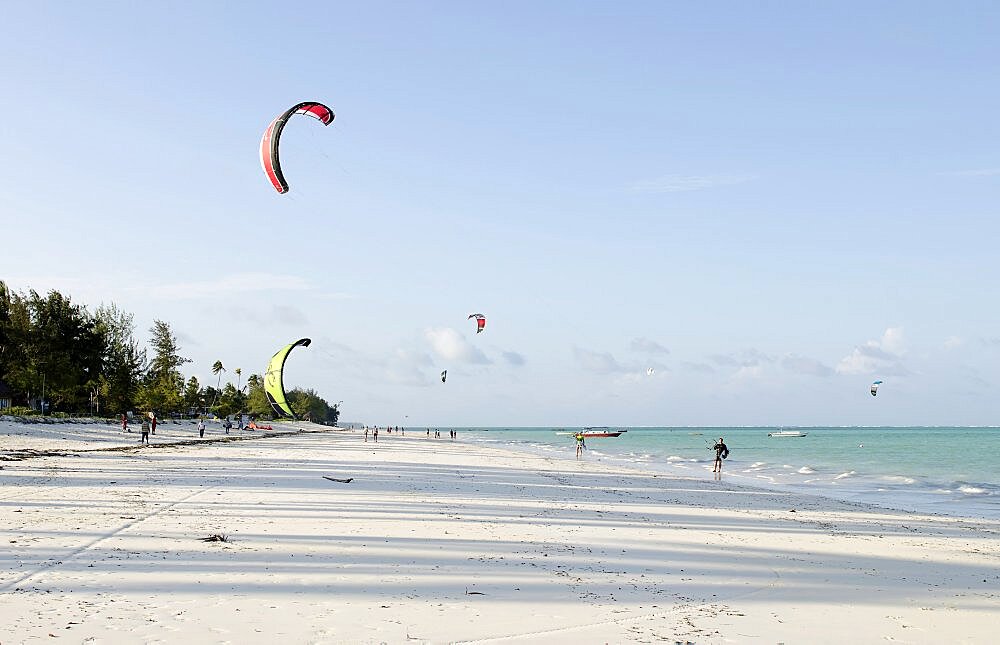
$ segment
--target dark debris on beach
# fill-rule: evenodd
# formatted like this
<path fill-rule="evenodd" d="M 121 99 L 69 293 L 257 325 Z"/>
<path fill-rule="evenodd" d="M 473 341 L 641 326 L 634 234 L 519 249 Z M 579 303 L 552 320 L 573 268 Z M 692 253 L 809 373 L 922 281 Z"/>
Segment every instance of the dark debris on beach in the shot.
<path fill-rule="evenodd" d="M 230 539 L 228 535 L 222 534 L 214 534 L 207 537 L 199 538 L 200 541 L 207 542 L 220 542 L 229 543 Z"/>

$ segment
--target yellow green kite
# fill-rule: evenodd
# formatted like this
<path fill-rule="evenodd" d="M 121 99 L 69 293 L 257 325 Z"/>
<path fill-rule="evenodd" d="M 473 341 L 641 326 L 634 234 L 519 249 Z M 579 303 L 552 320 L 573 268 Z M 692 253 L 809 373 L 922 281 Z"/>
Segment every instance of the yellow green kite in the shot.
<path fill-rule="evenodd" d="M 297 418 L 287 401 L 282 378 L 284 365 L 288 354 L 297 346 L 308 347 L 312 341 L 308 338 L 303 338 L 280 349 L 272 356 L 264 376 L 264 390 L 268 400 L 275 414 L 279 417 Z"/>

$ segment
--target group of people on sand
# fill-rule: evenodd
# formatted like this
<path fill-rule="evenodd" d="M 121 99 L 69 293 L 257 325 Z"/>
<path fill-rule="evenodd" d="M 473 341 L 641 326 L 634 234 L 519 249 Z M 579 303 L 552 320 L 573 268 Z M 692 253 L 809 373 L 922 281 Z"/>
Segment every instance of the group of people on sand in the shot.
<path fill-rule="evenodd" d="M 139 443 L 149 444 L 149 434 L 155 435 L 158 419 L 154 411 L 150 411 L 141 417 Z M 252 417 L 248 424 L 244 425 L 244 415 L 237 415 L 237 422 L 239 430 L 271 430 L 271 426 L 259 425 Z M 123 433 L 131 433 L 129 426 L 129 416 L 124 412 L 121 416 L 121 427 Z M 199 436 L 203 439 L 206 427 L 204 417 L 199 417 L 197 428 Z M 234 424 L 228 416 L 221 423 L 227 435 Z"/>
<path fill-rule="evenodd" d="M 373 442 L 378 442 L 380 426 L 371 426 L 363 425 L 364 441 L 368 442 L 370 436 Z M 405 437 L 405 427 L 395 426 L 387 426 L 382 428 L 386 433 L 391 434 L 395 432 Z M 449 430 L 450 439 L 457 439 L 457 431 L 453 430 Z M 440 438 L 441 434 L 439 430 L 434 429 L 434 438 Z M 431 429 L 427 427 L 426 432 L 427 437 L 431 437 Z"/>
<path fill-rule="evenodd" d="M 150 433 L 155 434 L 157 423 L 157 417 L 153 411 L 150 411 L 142 417 L 140 428 L 141 434 L 139 443 L 149 444 L 149 437 Z M 124 412 L 121 416 L 122 433 L 131 432 L 131 430 L 128 426 L 128 417 Z"/>
<path fill-rule="evenodd" d="M 363 425 L 365 443 L 369 438 L 370 433 L 374 442 L 378 442 L 378 436 L 380 428 L 377 426 L 371 426 Z M 398 426 L 386 426 L 381 429 L 390 434 L 395 432 L 401 435 L 405 435 L 405 428 Z"/>
<path fill-rule="evenodd" d="M 272 426 L 259 424 L 257 423 L 254 415 L 249 415 L 249 421 L 247 415 L 243 414 L 234 414 L 235 426 L 239 431 L 249 430 L 247 431 L 260 430 L 272 430 Z M 228 414 L 222 422 L 222 426 L 224 430 L 225 434 L 229 434 L 234 425 Z"/>

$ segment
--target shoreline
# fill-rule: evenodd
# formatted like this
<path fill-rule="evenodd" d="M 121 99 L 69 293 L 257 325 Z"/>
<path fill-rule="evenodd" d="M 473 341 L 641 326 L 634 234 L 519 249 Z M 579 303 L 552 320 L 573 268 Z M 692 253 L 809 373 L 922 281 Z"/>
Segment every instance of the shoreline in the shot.
<path fill-rule="evenodd" d="M 729 428 L 736 444 L 736 457 L 731 455 L 724 468 L 726 476 L 750 486 L 772 491 L 808 494 L 836 500 L 872 504 L 888 509 L 961 517 L 967 516 L 1000 521 L 1000 483 L 996 479 L 987 451 L 977 458 L 978 466 L 963 457 L 950 456 L 953 471 L 949 472 L 939 464 L 901 463 L 890 460 L 876 462 L 866 461 L 858 450 L 859 460 L 796 452 L 807 444 L 771 444 L 751 434 L 755 427 Z M 672 476 L 700 477 L 710 470 L 713 458 L 700 456 L 699 446 L 683 445 L 684 436 L 657 428 L 654 433 L 628 435 L 639 441 L 615 443 L 618 439 L 589 445 L 588 455 L 602 462 L 626 465 Z M 546 439 L 546 431 L 481 432 L 470 430 L 466 436 L 477 442 L 508 447 L 519 452 L 572 456 L 573 446 Z M 867 437 L 863 441 L 875 455 L 886 447 L 869 445 L 884 437 Z M 657 436 L 672 443 L 649 442 Z M 841 446 L 828 446 L 831 453 L 840 451 Z M 906 434 L 913 428 L 896 428 Z M 780 452 L 765 449 L 780 446 Z M 744 442 L 757 443 L 748 447 Z"/>
<path fill-rule="evenodd" d="M 999 604 L 1000 566 L 993 554 L 1000 528 L 997 522 L 906 513 L 692 477 L 674 477 L 606 464 L 529 455 L 482 444 L 391 435 L 366 444 L 360 431 L 278 435 L 265 442 L 240 441 L 125 452 L 94 452 L 5 463 L 0 473 L 0 536 L 11 549 L 0 557 L 0 642 L 45 639 L 52 633 L 77 639 L 272 642 L 279 637 L 289 642 L 620 642 L 670 639 L 703 643 L 896 639 L 906 642 L 990 641 Z M 227 535 L 229 542 L 204 543 L 212 535 Z M 352 478 L 351 483 L 330 482 L 322 477 Z"/>

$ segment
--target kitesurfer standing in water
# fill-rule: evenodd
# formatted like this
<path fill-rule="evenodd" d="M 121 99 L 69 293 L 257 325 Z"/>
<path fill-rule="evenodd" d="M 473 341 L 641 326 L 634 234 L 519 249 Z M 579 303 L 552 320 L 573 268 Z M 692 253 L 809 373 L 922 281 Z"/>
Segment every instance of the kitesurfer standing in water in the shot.
<path fill-rule="evenodd" d="M 717 443 L 712 447 L 716 452 L 715 462 L 713 472 L 721 473 L 722 469 L 722 461 L 729 455 L 729 450 L 721 436 Z"/>
<path fill-rule="evenodd" d="M 585 448 L 585 438 L 582 432 L 578 432 L 573 436 L 576 440 L 576 455 L 577 459 L 581 458 L 583 451 Z"/>

